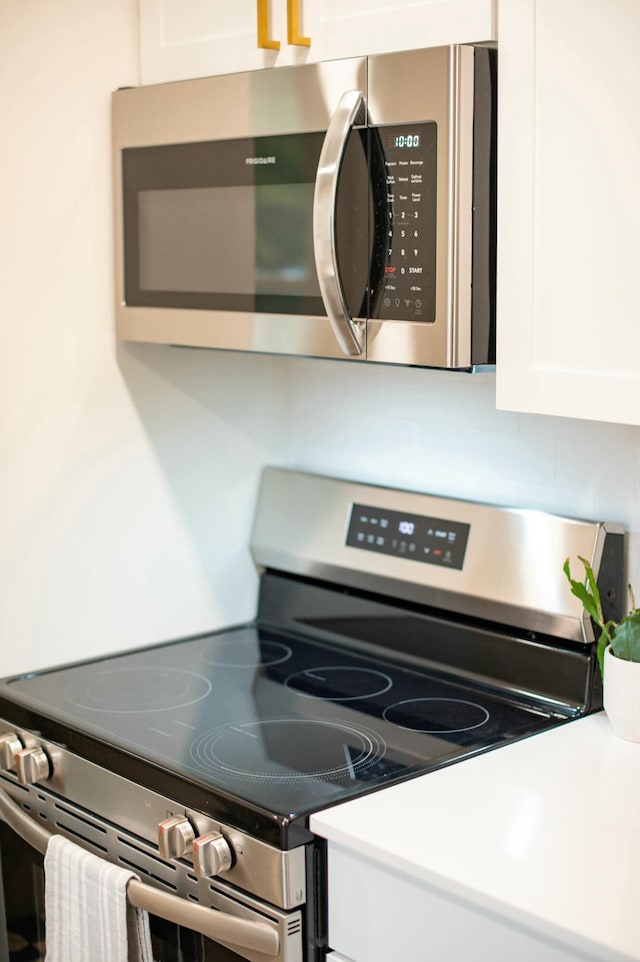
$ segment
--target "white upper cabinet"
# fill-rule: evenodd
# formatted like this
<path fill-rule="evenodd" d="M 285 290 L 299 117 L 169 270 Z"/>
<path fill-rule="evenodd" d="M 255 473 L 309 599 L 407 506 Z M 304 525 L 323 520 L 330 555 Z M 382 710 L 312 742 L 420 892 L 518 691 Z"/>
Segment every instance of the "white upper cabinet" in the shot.
<path fill-rule="evenodd" d="M 308 48 L 287 43 L 287 0 L 233 0 L 224 3 L 219 0 L 140 0 L 141 82 L 146 84 L 230 73 L 304 61 Z M 298 17 L 301 37 L 310 29 L 301 3 Z M 259 10 L 262 30 L 261 42 L 274 46 L 258 47 L 258 28 Z"/>
<path fill-rule="evenodd" d="M 479 43 L 495 40 L 496 32 L 494 10 L 496 0 L 422 0 L 411 2 L 404 0 L 313 0 L 307 0 L 308 5 L 317 8 L 317 34 L 314 57 L 322 60 L 460 43 Z"/>
<path fill-rule="evenodd" d="M 640 116 L 638 101 L 640 94 L 640 3 L 636 0 L 500 0 L 498 16 L 499 56 L 498 295 L 497 403 L 500 408 L 640 425 Z"/>
<path fill-rule="evenodd" d="M 145 84 L 285 65 L 456 43 L 491 41 L 495 39 L 495 0 L 339 0 L 233 0 L 225 4 L 217 0 L 140 0 L 141 81 Z M 257 45 L 260 33 L 262 43 L 273 44 L 271 48 Z"/>

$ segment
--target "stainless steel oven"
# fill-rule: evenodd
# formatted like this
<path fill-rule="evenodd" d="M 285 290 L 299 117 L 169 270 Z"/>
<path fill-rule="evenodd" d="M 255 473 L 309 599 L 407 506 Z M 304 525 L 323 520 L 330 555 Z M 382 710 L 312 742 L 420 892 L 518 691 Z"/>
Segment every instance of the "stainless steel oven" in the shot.
<path fill-rule="evenodd" d="M 324 845 L 308 828 L 312 813 L 542 731 L 602 707 L 593 629 L 567 585 L 561 566 L 568 555 L 588 557 L 595 569 L 609 618 L 619 616 L 624 535 L 620 526 L 442 498 L 270 468 L 262 480 L 250 549 L 261 573 L 257 620 L 216 632 L 4 680 L 0 685 L 0 812 L 5 914 L 15 962 L 44 944 L 42 852 L 51 833 L 60 833 L 103 857 L 135 870 L 141 881 L 130 883 L 130 899 L 151 912 L 155 958 L 169 962 L 251 960 L 255 962 L 319 962 L 328 953 Z"/>
<path fill-rule="evenodd" d="M 453 46 L 119 90 L 113 96 L 117 329 L 121 339 L 206 347 L 470 370 L 495 363 L 495 51 L 481 47 Z"/>
<path fill-rule="evenodd" d="M 278 902 L 301 902 L 305 887 L 303 849 L 290 856 L 280 852 L 257 851 L 258 843 L 239 832 L 228 830 L 235 853 L 248 846 L 266 895 L 251 894 L 256 886 L 248 882 L 248 892 L 219 883 L 212 877 L 196 877 L 192 865 L 158 856 L 158 825 L 167 825 L 174 811 L 184 818 L 185 809 L 168 799 L 86 763 L 70 753 L 47 744 L 46 750 L 57 755 L 57 764 L 63 767 L 71 786 L 65 791 L 84 802 L 81 806 L 37 786 L 4 786 L 0 788 L 0 835 L 4 896 L 0 942 L 1 958 L 17 962 L 36 962 L 45 958 L 46 924 L 44 909 L 44 855 L 51 833 L 60 833 L 98 855 L 135 871 L 143 881 L 129 883 L 127 892 L 130 903 L 149 912 L 154 962 L 231 962 L 237 960 L 296 962 L 302 960 L 302 908 L 279 909 Z M 219 824 L 200 813 L 187 811 L 192 824 L 203 834 L 218 834 Z M 43 744 L 21 730 L 18 736 L 28 745 Z M 126 808 L 127 815 L 114 824 L 114 814 Z M 87 792 L 77 791 L 81 782 L 90 787 Z M 281 891 L 296 884 L 296 893 Z M 56 787 L 55 776 L 47 789 Z"/>

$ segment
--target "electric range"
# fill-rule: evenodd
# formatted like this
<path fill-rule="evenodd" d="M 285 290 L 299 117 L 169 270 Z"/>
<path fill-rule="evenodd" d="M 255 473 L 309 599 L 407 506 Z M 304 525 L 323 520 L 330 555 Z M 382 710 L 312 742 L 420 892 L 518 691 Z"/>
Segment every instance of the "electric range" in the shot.
<path fill-rule="evenodd" d="M 561 568 L 566 557 L 588 557 L 597 573 L 607 617 L 617 617 L 622 590 L 623 533 L 620 526 L 455 500 L 271 468 L 262 477 L 250 549 L 261 577 L 255 622 L 0 682 L 0 787 L 30 815 L 110 858 L 132 864 L 149 885 L 172 890 L 180 898 L 243 917 L 252 912 L 276 925 L 279 960 L 316 959 L 325 954 L 323 843 L 309 831 L 311 813 L 531 735 L 602 707 L 593 627 L 569 589 Z M 235 958 L 264 958 L 242 942 L 221 939 Z"/>

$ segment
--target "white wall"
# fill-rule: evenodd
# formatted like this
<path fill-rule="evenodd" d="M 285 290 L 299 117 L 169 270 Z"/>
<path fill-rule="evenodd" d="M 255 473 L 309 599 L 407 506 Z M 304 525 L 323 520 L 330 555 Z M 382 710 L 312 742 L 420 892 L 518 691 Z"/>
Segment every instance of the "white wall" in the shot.
<path fill-rule="evenodd" d="M 0 675 L 142 644 L 250 616 L 254 611 L 255 576 L 246 548 L 259 468 L 270 456 L 285 400 L 284 362 L 156 347 L 115 347 L 113 326 L 110 148 L 110 92 L 118 86 L 138 83 L 136 0 L 1 0 L 0 7 L 0 217 L 2 221 L 0 268 L 2 350 L 0 356 Z"/>
<path fill-rule="evenodd" d="M 262 464 L 270 462 L 431 492 L 624 521 L 633 533 L 629 574 L 640 587 L 638 467 L 640 428 L 495 412 L 493 377 L 362 367 L 347 363 L 278 359 L 115 343 L 113 333 L 109 95 L 116 86 L 138 82 L 135 0 L 0 0 L 0 215 L 3 224 L 0 268 L 2 349 L 0 360 L 0 676 L 182 635 L 250 617 L 254 612 L 256 579 L 247 548 L 257 481 Z"/>

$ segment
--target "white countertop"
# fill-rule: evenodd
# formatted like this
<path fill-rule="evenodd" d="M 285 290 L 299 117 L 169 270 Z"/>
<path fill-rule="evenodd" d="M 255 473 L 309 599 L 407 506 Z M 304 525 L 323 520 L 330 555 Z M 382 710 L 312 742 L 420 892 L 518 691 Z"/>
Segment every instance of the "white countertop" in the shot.
<path fill-rule="evenodd" d="M 598 958 L 640 960 L 640 745 L 615 737 L 604 713 L 584 718 L 443 769 L 325 811 L 312 817 L 311 828 L 317 834 L 399 872 L 555 937 Z"/>

